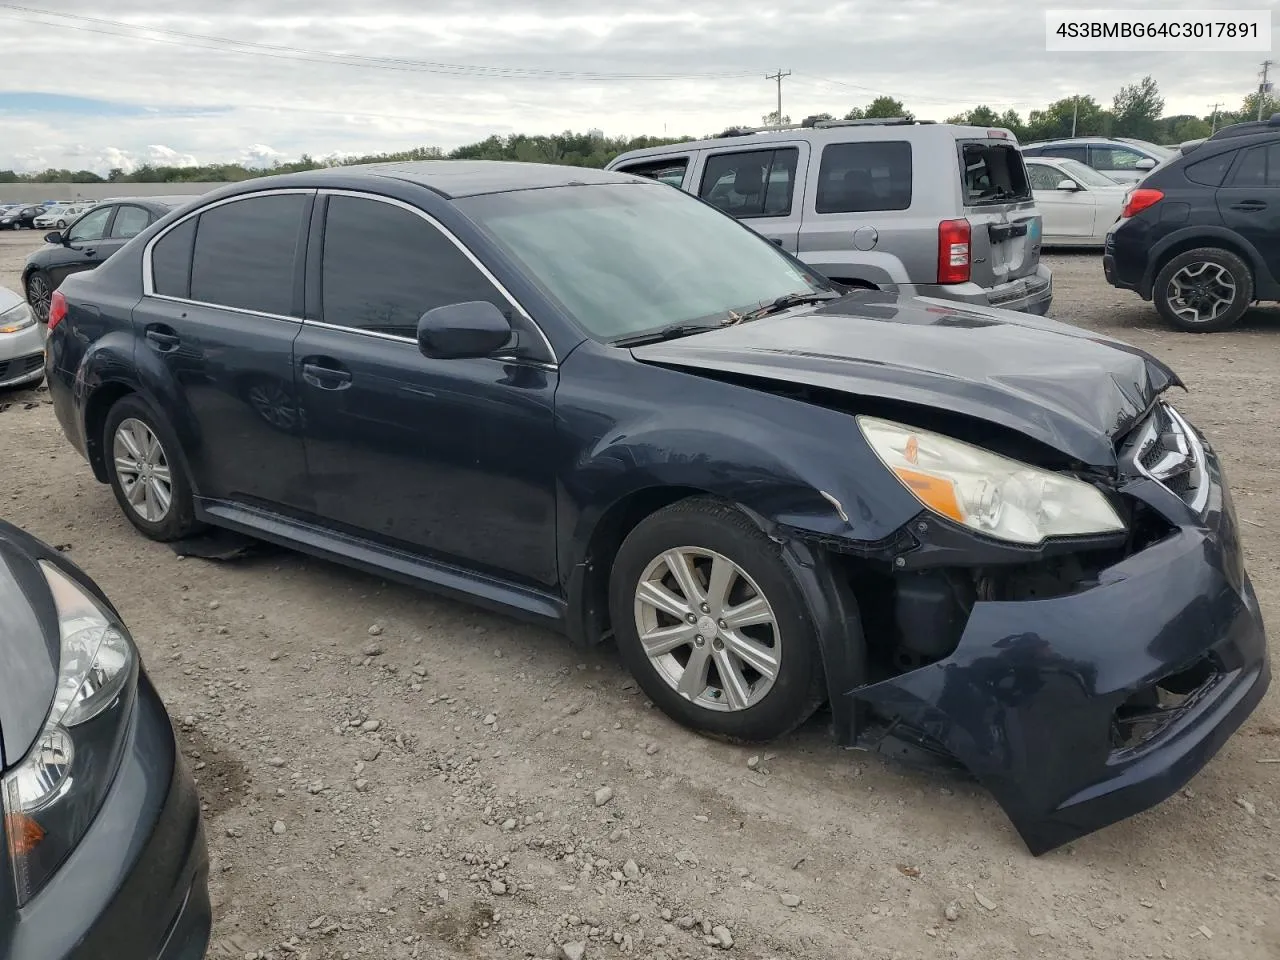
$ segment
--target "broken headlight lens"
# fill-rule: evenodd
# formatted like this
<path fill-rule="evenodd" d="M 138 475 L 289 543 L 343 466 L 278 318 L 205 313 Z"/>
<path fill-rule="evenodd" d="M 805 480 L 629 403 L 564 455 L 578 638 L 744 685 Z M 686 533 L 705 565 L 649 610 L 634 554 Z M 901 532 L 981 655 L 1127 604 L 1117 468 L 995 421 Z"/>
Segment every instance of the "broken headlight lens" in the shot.
<path fill-rule="evenodd" d="M 1124 523 L 1102 492 L 1089 483 L 1019 462 L 946 436 L 871 417 L 858 416 L 860 430 L 880 459 L 923 505 L 938 514 L 991 537 L 1021 544 L 1037 544 L 1047 538 L 1111 533 L 1125 530 Z"/>
<path fill-rule="evenodd" d="M 45 884 L 80 841 L 99 810 L 119 765 L 136 688 L 139 660 L 124 627 L 89 592 L 56 566 L 41 560 L 40 567 L 53 596 L 60 632 L 60 661 L 57 682 L 45 727 L 26 756 L 0 780 L 0 798 L 3 802 L 7 843 L 19 905 L 27 903 Z"/>

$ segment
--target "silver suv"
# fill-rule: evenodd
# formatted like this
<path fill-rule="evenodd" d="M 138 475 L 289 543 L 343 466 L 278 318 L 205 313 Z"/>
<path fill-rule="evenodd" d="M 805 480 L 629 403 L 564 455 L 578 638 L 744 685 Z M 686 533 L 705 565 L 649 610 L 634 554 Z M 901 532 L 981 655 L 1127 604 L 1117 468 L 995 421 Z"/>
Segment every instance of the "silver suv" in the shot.
<path fill-rule="evenodd" d="M 904 120 L 820 121 L 763 131 L 747 130 L 712 139 L 633 151 L 618 156 L 607 168 L 659 180 L 695 194 L 733 216 L 840 284 L 1044 314 L 1052 302 L 1052 272 L 1040 261 L 1041 223 L 1017 141 L 1009 131 Z"/>

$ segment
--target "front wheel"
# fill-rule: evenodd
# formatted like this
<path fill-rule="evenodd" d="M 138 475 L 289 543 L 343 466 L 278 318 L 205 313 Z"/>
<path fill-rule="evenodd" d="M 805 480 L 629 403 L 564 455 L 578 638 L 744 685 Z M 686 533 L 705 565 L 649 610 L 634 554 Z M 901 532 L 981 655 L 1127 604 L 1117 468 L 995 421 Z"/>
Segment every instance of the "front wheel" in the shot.
<path fill-rule="evenodd" d="M 103 446 L 111 486 L 121 508 L 132 524 L 150 539 L 166 542 L 182 539 L 198 531 L 202 525 L 195 520 L 192 488 L 179 456 L 177 442 L 165 422 L 139 396 L 128 395 L 117 402 L 108 413 L 104 427 Z"/>
<path fill-rule="evenodd" d="M 728 504 L 706 498 L 694 498 L 671 505 L 645 519 L 628 535 L 615 558 L 610 581 L 610 613 L 620 655 L 645 693 L 674 720 L 699 732 L 737 741 L 762 742 L 788 734 L 811 716 L 825 698 L 822 665 L 815 632 L 798 587 L 779 555 L 779 548 L 742 513 Z"/>
<path fill-rule="evenodd" d="M 1237 254 L 1218 248 L 1199 248 L 1176 255 L 1160 270 L 1154 282 L 1153 299 L 1157 310 L 1165 320 L 1178 329 L 1189 332 L 1219 332 L 1234 326 L 1244 314 L 1253 298 L 1254 284 L 1252 270 Z"/>
<path fill-rule="evenodd" d="M 49 276 L 42 270 L 36 269 L 28 278 L 26 284 L 26 297 L 32 312 L 40 323 L 48 323 L 53 288 Z"/>

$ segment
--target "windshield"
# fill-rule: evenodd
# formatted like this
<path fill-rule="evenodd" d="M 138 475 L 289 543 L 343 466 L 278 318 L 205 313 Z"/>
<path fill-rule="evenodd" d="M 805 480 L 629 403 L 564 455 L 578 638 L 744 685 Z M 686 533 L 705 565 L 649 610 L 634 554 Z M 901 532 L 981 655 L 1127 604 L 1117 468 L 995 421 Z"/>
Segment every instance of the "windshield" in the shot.
<path fill-rule="evenodd" d="M 829 283 L 785 256 L 769 242 L 718 211 L 668 185 L 656 183 L 578 186 L 518 191 L 459 199 L 455 202 L 541 285 L 594 338 L 608 341 L 685 323 L 720 322 L 732 312 L 753 309 L 788 294 L 831 291 Z"/>
<path fill-rule="evenodd" d="M 1058 161 L 1057 166 L 1067 176 L 1086 186 L 1115 188 L 1121 186 L 1116 181 L 1102 174 L 1085 164 L 1075 160 L 1065 159 Z"/>

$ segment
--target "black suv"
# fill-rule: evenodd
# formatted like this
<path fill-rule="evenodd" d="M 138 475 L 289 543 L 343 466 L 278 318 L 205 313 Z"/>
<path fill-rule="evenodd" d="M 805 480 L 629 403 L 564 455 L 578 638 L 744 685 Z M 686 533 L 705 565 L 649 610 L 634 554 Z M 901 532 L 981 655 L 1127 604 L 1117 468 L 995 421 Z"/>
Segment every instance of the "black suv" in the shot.
<path fill-rule="evenodd" d="M 1184 331 L 1213 332 L 1230 329 L 1254 301 L 1280 301 L 1280 113 L 1268 120 L 1229 126 L 1154 170 L 1130 193 L 1120 219 L 1105 240 L 1104 263 L 1106 278 L 1113 286 L 1133 290 L 1153 303 L 1167 322 Z"/>

